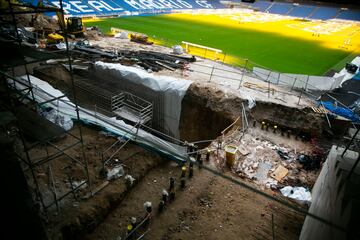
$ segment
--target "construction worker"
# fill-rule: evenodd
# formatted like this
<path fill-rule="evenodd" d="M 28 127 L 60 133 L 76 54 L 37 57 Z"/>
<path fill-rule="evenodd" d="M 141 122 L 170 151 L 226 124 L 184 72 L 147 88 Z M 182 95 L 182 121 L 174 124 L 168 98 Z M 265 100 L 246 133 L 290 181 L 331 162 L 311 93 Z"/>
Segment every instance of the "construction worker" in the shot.
<path fill-rule="evenodd" d="M 192 178 L 193 176 L 193 162 L 190 158 L 189 167 L 189 178 Z"/>
<path fill-rule="evenodd" d="M 199 169 L 201 169 L 203 164 L 202 156 L 200 152 L 198 152 L 197 155 L 197 160 Z"/>
<path fill-rule="evenodd" d="M 175 178 L 174 177 L 170 177 L 170 183 L 169 190 L 170 192 L 172 188 L 173 189 L 175 186 Z"/>
<path fill-rule="evenodd" d="M 187 171 L 185 164 L 181 169 L 181 178 L 185 177 L 186 175 L 186 169 Z"/>
<path fill-rule="evenodd" d="M 163 210 L 165 206 L 165 203 L 162 199 L 159 203 L 158 210 L 160 214 Z"/>
<path fill-rule="evenodd" d="M 206 157 L 206 161 L 208 162 L 210 158 L 210 154 L 211 152 L 209 148 L 207 148 Z"/>
<path fill-rule="evenodd" d="M 144 218 L 146 219 L 144 223 L 145 227 L 146 226 L 150 223 L 150 220 L 152 216 L 151 213 L 152 215 L 152 203 L 148 201 L 144 203 L 144 207 L 146 211 L 146 214 Z"/>
<path fill-rule="evenodd" d="M 169 194 L 164 188 L 162 191 L 162 202 L 163 200 L 165 204 L 166 203 L 168 199 Z"/>

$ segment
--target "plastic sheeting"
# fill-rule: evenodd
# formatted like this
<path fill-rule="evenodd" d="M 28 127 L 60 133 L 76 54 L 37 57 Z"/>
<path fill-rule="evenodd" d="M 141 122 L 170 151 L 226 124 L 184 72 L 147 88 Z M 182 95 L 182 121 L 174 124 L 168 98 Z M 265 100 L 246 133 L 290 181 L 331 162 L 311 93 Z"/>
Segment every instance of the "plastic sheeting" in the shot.
<path fill-rule="evenodd" d="M 331 102 L 326 102 L 320 101 L 321 104 L 327 109 L 333 113 L 340 116 L 347 118 L 356 123 L 360 123 L 360 116 L 356 114 L 351 110 L 347 108 L 336 106 Z"/>
<path fill-rule="evenodd" d="M 43 111 L 39 114 L 44 117 L 48 120 L 56 124 L 64 129 L 64 130 L 69 131 L 73 126 L 73 122 L 71 118 L 69 116 L 58 113 L 56 110 L 53 109 L 49 111 Z"/>
<path fill-rule="evenodd" d="M 87 109 L 79 107 L 79 115 L 81 120 L 86 123 L 100 126 L 108 131 L 120 136 L 125 136 L 130 139 L 134 134 L 137 138 L 132 138 L 133 141 L 167 155 L 173 159 L 180 161 L 184 161 L 187 157 L 186 148 L 166 141 L 155 136 L 141 129 L 138 130 L 131 125 L 126 124 L 124 121 L 116 119 L 115 117 L 111 118 L 99 113 L 96 113 Z M 64 95 L 61 91 L 55 89 L 48 83 L 30 75 L 30 81 L 33 87 L 33 92 L 36 102 L 44 102 L 56 98 L 58 98 Z M 73 119 L 77 119 L 77 115 L 75 109 L 75 105 L 66 97 L 62 97 L 61 100 L 57 100 L 51 101 L 45 104 L 46 106 L 54 109 L 61 114 L 69 116 Z M 16 82 L 14 84 L 14 80 L 8 79 L 8 83 L 20 90 L 25 89 L 28 84 L 26 75 L 18 78 L 18 81 L 23 82 L 23 84 Z"/>
<path fill-rule="evenodd" d="M 121 64 L 105 63 L 99 61 L 95 63 L 95 72 L 99 77 L 106 78 L 111 78 L 115 80 L 127 79 L 126 80 L 137 85 L 141 85 L 152 90 L 163 94 L 164 98 L 164 105 L 163 109 L 165 130 L 171 133 L 175 138 L 179 138 L 179 124 L 181 112 L 181 102 L 188 88 L 192 82 L 188 80 L 178 79 L 172 77 L 162 76 L 157 76 L 148 73 L 142 69 L 120 65 Z"/>
<path fill-rule="evenodd" d="M 334 77 L 335 78 L 340 78 L 342 80 L 341 85 L 348 80 L 352 79 L 355 75 L 356 74 L 350 73 L 348 72 L 345 67 L 340 71 L 341 72 L 335 74 Z M 356 57 L 350 62 L 358 66 L 360 65 L 360 57 Z M 357 73 L 359 73 L 359 69 L 358 68 Z"/>
<path fill-rule="evenodd" d="M 301 201 L 310 202 L 311 202 L 311 194 L 308 190 L 303 187 L 295 187 L 287 186 L 281 189 L 280 190 L 280 191 L 284 196 Z"/>

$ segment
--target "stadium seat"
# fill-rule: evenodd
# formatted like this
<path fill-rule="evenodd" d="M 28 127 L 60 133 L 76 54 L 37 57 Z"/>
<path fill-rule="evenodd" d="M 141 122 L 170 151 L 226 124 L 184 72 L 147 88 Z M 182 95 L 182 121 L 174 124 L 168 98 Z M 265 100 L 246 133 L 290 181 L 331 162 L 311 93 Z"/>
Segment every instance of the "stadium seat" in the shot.
<path fill-rule="evenodd" d="M 327 20 L 335 17 L 337 14 L 339 10 L 338 8 L 324 7 L 320 7 L 310 18 L 314 19 Z"/>
<path fill-rule="evenodd" d="M 282 3 L 275 3 L 275 5 L 274 3 L 270 9 L 268 9 L 269 14 L 270 13 L 277 14 L 281 14 L 285 15 L 293 6 L 292 4 Z"/>
<path fill-rule="evenodd" d="M 360 21 L 360 11 L 352 10 L 345 10 L 347 11 L 342 11 L 336 18 L 340 19 L 349 20 Z"/>
<path fill-rule="evenodd" d="M 310 14 L 314 9 L 314 7 L 310 6 L 295 6 L 294 9 L 289 12 L 288 15 L 295 17 L 304 18 L 308 17 Z"/>
<path fill-rule="evenodd" d="M 254 8 L 259 10 L 260 11 L 265 11 L 269 6 L 270 8 L 271 3 L 270 2 L 260 1 L 256 1 L 253 5 Z"/>

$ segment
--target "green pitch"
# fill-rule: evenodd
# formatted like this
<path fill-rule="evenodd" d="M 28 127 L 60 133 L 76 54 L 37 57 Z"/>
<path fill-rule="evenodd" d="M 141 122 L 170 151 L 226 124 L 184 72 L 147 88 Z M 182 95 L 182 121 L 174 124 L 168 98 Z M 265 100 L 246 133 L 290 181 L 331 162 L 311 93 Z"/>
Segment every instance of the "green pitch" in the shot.
<path fill-rule="evenodd" d="M 158 15 L 154 16 L 146 16 L 114 18 L 93 22 L 86 22 L 87 26 L 97 25 L 104 33 L 110 32 L 110 27 L 115 27 L 132 31 L 144 33 L 151 37 L 156 39 L 166 46 L 171 46 L 185 41 L 220 49 L 229 56 L 241 59 L 246 59 L 261 66 L 285 73 L 295 73 L 315 75 L 322 75 L 327 71 L 349 55 L 349 52 L 338 49 L 325 48 L 318 43 L 314 41 L 285 36 L 283 35 L 249 29 L 236 28 L 218 25 L 210 23 L 193 21 L 186 19 L 178 19 L 170 18 L 165 15 Z M 244 61 L 239 60 L 235 65 L 240 65 Z"/>

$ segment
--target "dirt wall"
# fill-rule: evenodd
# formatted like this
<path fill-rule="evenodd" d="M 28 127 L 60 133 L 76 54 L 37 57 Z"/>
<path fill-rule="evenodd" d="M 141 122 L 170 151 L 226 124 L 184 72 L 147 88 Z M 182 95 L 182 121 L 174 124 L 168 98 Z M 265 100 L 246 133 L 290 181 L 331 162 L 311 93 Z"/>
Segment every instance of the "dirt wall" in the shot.
<path fill-rule="evenodd" d="M 213 139 L 219 136 L 222 130 L 223 130 L 233 122 L 239 115 L 241 111 L 241 99 L 227 99 L 223 91 L 215 90 L 210 84 L 209 86 L 197 83 L 192 83 L 182 101 L 182 107 L 179 127 L 180 133 L 180 139 L 188 141 L 193 141 Z"/>
<path fill-rule="evenodd" d="M 283 127 L 290 130 L 295 133 L 298 132 L 302 132 L 317 136 L 321 134 L 326 126 L 325 119 L 319 114 L 315 113 L 312 109 L 308 107 L 300 109 L 296 108 L 287 107 L 287 106 L 264 102 L 257 102 L 256 106 L 251 113 L 252 117 L 258 121 L 264 121 L 272 123 L 276 123 L 278 126 Z"/>
<path fill-rule="evenodd" d="M 215 86 L 211 84 L 197 83 L 193 83 L 189 88 L 182 102 L 182 109 L 180 123 L 180 135 L 182 140 L 193 141 L 213 139 L 219 136 L 221 132 L 234 121 L 237 117 L 241 117 L 242 101 L 247 106 L 246 100 L 232 94 L 220 90 Z M 309 135 L 320 135 L 327 124 L 323 116 L 313 112 L 311 108 L 294 108 L 283 105 L 265 102 L 261 102 L 257 101 L 255 107 L 251 109 L 248 117 L 250 125 L 255 120 L 258 122 L 265 121 L 271 124 L 275 124 L 284 129 L 290 130 L 294 133 L 305 133 Z"/>

